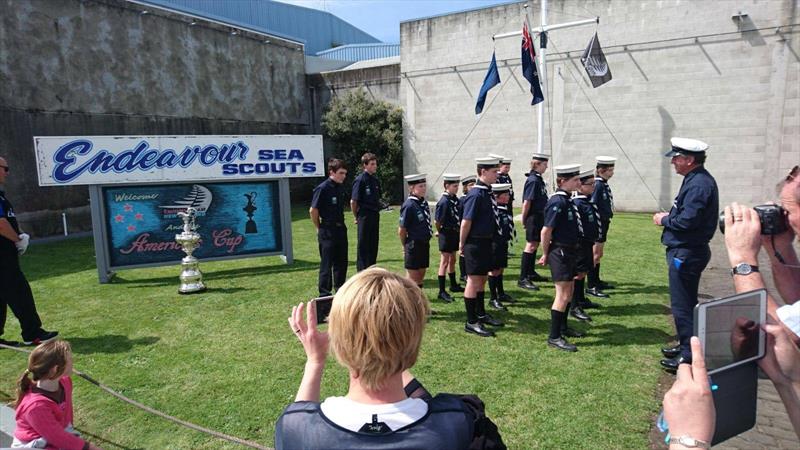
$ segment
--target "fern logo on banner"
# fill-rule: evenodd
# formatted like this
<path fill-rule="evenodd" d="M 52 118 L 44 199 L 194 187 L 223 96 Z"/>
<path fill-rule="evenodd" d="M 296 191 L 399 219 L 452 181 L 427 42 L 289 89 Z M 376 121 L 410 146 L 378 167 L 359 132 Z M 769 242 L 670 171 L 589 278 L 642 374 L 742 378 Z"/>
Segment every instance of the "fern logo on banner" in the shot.
<path fill-rule="evenodd" d="M 597 33 L 595 34 L 581 57 L 581 61 L 589 77 L 594 88 L 596 88 L 612 79 L 612 75 L 599 41 Z"/>

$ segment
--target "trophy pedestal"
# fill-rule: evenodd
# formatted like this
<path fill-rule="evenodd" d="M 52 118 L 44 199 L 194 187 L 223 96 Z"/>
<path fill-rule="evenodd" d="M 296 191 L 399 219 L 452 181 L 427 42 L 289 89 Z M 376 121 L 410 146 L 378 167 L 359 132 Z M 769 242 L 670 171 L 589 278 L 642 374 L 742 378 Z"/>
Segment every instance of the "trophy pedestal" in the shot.
<path fill-rule="evenodd" d="M 178 292 L 181 294 L 191 294 L 205 291 L 206 287 L 202 280 L 202 274 L 199 268 L 199 264 L 197 258 L 190 256 L 182 258 L 182 270 L 179 278 L 181 283 Z"/>

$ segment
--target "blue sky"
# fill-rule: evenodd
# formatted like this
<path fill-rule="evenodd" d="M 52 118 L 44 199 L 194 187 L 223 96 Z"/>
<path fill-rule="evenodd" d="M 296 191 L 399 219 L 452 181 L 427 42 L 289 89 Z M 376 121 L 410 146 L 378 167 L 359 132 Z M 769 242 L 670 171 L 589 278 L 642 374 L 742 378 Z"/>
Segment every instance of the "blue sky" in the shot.
<path fill-rule="evenodd" d="M 352 24 L 384 42 L 399 43 L 399 23 L 402 21 L 500 4 L 513 2 L 513 0 L 278 0 L 282 2 L 327 11 Z"/>

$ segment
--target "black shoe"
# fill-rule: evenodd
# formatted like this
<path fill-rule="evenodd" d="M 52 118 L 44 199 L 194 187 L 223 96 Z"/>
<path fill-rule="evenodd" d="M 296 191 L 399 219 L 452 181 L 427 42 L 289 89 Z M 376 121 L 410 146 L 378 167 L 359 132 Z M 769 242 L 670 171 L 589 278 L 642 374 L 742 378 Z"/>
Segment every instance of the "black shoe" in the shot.
<path fill-rule="evenodd" d="M 681 352 L 681 348 L 680 345 L 677 345 L 673 347 L 665 347 L 660 350 L 665 358 L 674 358 L 678 356 Z"/>
<path fill-rule="evenodd" d="M 595 297 L 604 298 L 609 298 L 610 296 L 609 295 L 602 292 L 599 288 L 595 287 L 591 288 L 585 289 L 585 293 L 591 295 Z"/>
<path fill-rule="evenodd" d="M 601 308 L 603 306 L 599 304 L 591 301 L 591 300 L 586 299 L 578 302 L 578 306 L 583 309 Z"/>
<path fill-rule="evenodd" d="M 487 314 L 478 317 L 480 323 L 487 325 L 495 326 L 500 327 L 504 326 L 503 322 L 497 319 L 494 319 L 491 315 Z"/>
<path fill-rule="evenodd" d="M 442 300 L 447 303 L 451 303 L 455 300 L 445 291 L 440 291 L 437 296 L 437 298 Z"/>
<path fill-rule="evenodd" d="M 580 306 L 576 306 L 576 307 L 571 309 L 570 314 L 572 316 L 577 319 L 581 321 L 585 321 L 590 322 L 592 321 L 591 317 L 584 312 Z"/>
<path fill-rule="evenodd" d="M 467 276 L 465 275 L 461 275 L 459 278 L 460 281 L 464 283 L 466 283 L 467 280 Z"/>
<path fill-rule="evenodd" d="M 513 297 L 509 295 L 504 293 L 505 294 L 500 295 L 499 298 L 500 301 L 506 303 L 516 303 L 516 301 Z"/>
<path fill-rule="evenodd" d="M 527 279 L 523 279 L 518 281 L 517 286 L 523 289 L 532 290 L 539 290 L 539 287 L 537 286 L 532 282 Z"/>
<path fill-rule="evenodd" d="M 561 350 L 571 352 L 575 352 L 578 350 L 576 346 L 567 341 L 562 337 L 558 337 L 560 338 L 554 339 L 548 338 L 547 342 L 549 346 L 554 347 Z"/>
<path fill-rule="evenodd" d="M 452 292 L 457 293 L 464 292 L 464 288 L 461 286 L 457 284 L 455 285 L 451 285 L 450 290 Z"/>
<path fill-rule="evenodd" d="M 548 278 L 541 275 L 534 271 L 532 275 L 529 275 L 527 279 L 532 282 L 544 282 L 548 281 Z"/>
<path fill-rule="evenodd" d="M 476 334 L 482 337 L 491 337 L 495 336 L 495 333 L 491 331 L 484 328 L 480 322 L 473 323 L 475 324 L 470 323 L 466 323 L 464 328 L 466 332 Z"/>
<path fill-rule="evenodd" d="M 489 303 L 490 307 L 496 310 L 505 311 L 509 310 L 497 299 L 491 299 Z"/>
<path fill-rule="evenodd" d="M 18 347 L 21 345 L 20 342 L 16 341 L 10 341 L 0 338 L 0 344 L 11 347 Z"/>
<path fill-rule="evenodd" d="M 58 336 L 58 331 L 47 331 L 42 329 L 37 337 L 29 341 L 25 340 L 23 341 L 24 345 L 31 346 L 37 346 L 43 343 L 51 340 Z"/>
<path fill-rule="evenodd" d="M 691 358 L 685 358 L 682 356 L 675 356 L 677 357 L 660 360 L 660 363 L 663 368 L 669 371 L 676 372 L 680 364 L 691 364 Z"/>
<path fill-rule="evenodd" d="M 598 287 L 602 290 L 610 290 L 615 289 L 615 286 L 607 283 L 605 281 L 601 281 L 598 283 Z"/>
<path fill-rule="evenodd" d="M 561 329 L 562 336 L 578 338 L 583 338 L 586 334 L 580 331 L 572 329 L 572 328 Z"/>

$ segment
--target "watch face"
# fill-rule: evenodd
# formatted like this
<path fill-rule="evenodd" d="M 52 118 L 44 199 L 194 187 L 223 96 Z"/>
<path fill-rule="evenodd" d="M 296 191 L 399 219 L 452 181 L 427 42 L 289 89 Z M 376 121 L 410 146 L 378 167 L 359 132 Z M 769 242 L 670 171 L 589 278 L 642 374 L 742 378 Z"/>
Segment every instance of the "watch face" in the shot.
<path fill-rule="evenodd" d="M 745 263 L 742 263 L 736 266 L 736 272 L 739 274 L 746 275 L 751 273 L 752 272 L 752 268 L 749 264 Z"/>

